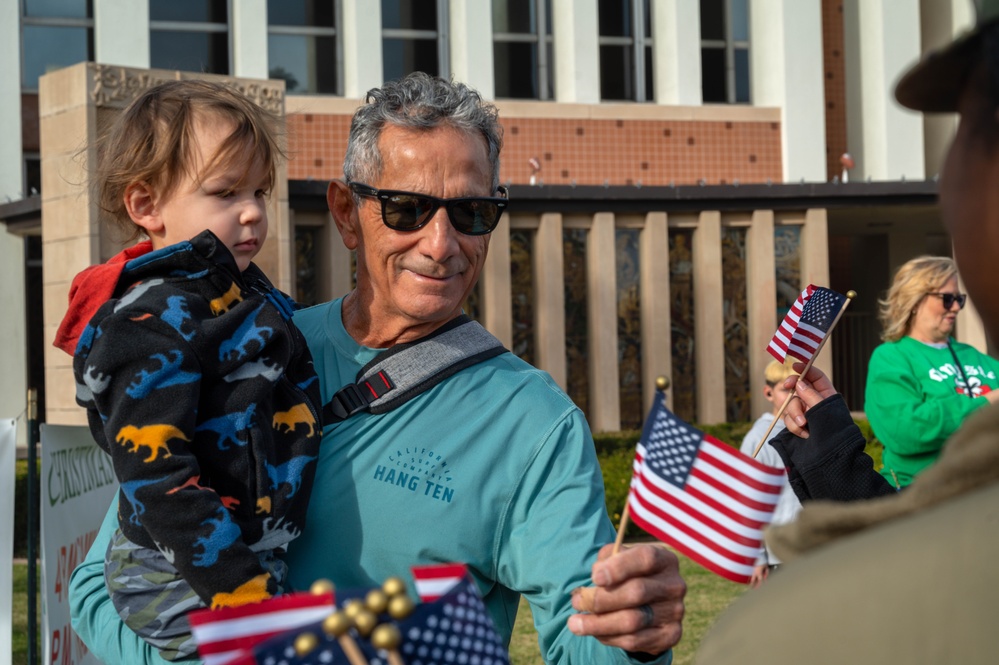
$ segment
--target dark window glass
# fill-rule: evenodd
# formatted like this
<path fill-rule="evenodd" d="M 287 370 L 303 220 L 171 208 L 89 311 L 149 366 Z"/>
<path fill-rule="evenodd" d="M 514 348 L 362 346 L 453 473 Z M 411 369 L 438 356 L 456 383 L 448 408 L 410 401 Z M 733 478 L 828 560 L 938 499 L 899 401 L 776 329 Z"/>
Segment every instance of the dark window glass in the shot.
<path fill-rule="evenodd" d="M 563 234 L 565 326 L 567 373 L 567 393 L 584 414 L 588 414 L 589 392 L 588 349 L 588 324 L 586 247 L 587 231 L 583 229 L 564 229 Z"/>
<path fill-rule="evenodd" d="M 295 253 L 296 285 L 295 298 L 297 302 L 304 306 L 310 306 L 319 303 L 319 277 L 317 267 L 321 265 L 321 236 L 322 228 L 317 226 L 297 226 L 294 231 L 295 237 Z"/>
<path fill-rule="evenodd" d="M 647 39 L 652 37 L 652 13 L 650 0 L 644 0 L 644 14 L 645 19 L 644 24 L 644 35 Z"/>
<path fill-rule="evenodd" d="M 433 31 L 437 29 L 437 17 L 436 0 L 382 0 L 382 24 L 384 29 L 429 30 Z"/>
<path fill-rule="evenodd" d="M 227 33 L 216 33 L 152 30 L 150 37 L 151 67 L 155 68 L 170 69 L 185 71 L 229 74 L 228 37 Z"/>
<path fill-rule="evenodd" d="M 24 16 L 35 17 L 82 18 L 92 18 L 92 0 L 24 0 L 23 8 Z"/>
<path fill-rule="evenodd" d="M 729 0 L 731 29 L 732 33 L 731 38 L 736 41 L 748 41 L 749 37 L 749 13 L 747 0 Z"/>
<path fill-rule="evenodd" d="M 495 97 L 502 98 L 535 99 L 539 98 L 538 80 L 537 48 L 536 44 L 519 42 L 494 42 L 495 80 Z"/>
<path fill-rule="evenodd" d="M 700 0 L 701 38 L 707 40 L 725 40 L 725 34 L 724 11 L 723 7 L 725 0 Z"/>
<path fill-rule="evenodd" d="M 27 356 L 27 386 L 38 390 L 38 417 L 41 422 L 45 422 L 45 346 L 43 342 L 47 334 L 44 326 L 42 252 L 42 239 L 40 235 L 31 235 L 24 239 L 25 265 L 24 276 L 25 280 L 24 301 L 26 305 L 25 320 L 27 332 L 26 338 Z"/>
<path fill-rule="evenodd" d="M 633 89 L 632 82 L 634 75 L 632 64 L 632 56 L 633 46 L 601 45 L 600 50 L 600 71 L 601 99 L 606 100 L 635 100 Z"/>
<path fill-rule="evenodd" d="M 513 228 L 510 232 L 512 315 L 513 331 L 513 353 L 528 363 L 535 364 L 535 335 L 533 264 L 533 231 Z"/>
<path fill-rule="evenodd" d="M 598 7 L 599 33 L 602 36 L 608 36 L 629 37 L 633 35 L 632 28 L 633 18 L 631 8 L 632 0 L 600 0 Z"/>
<path fill-rule="evenodd" d="M 777 312 L 777 320 L 782 321 L 803 288 L 801 284 L 800 226 L 790 225 L 774 227 L 774 251 L 776 280 Z"/>
<path fill-rule="evenodd" d="M 537 19 L 535 9 L 535 0 L 494 0 L 492 7 L 493 23 L 493 31 L 499 33 L 534 33 L 537 29 Z"/>
<path fill-rule="evenodd" d="M 25 157 L 25 176 L 24 191 L 26 195 L 40 194 L 41 190 L 40 158 L 36 157 Z"/>
<path fill-rule="evenodd" d="M 151 21 L 175 21 L 213 23 L 228 23 L 227 0 L 149 0 L 149 12 Z"/>
<path fill-rule="evenodd" d="M 746 103 L 750 102 L 750 72 L 749 53 L 748 49 L 735 49 L 734 53 L 735 77 L 735 102 Z"/>
<path fill-rule="evenodd" d="M 287 93 L 326 93 L 333 94 L 337 93 L 336 42 L 335 37 L 325 37 L 298 35 L 270 34 L 268 38 L 269 68 L 269 78 L 285 80 Z"/>
<path fill-rule="evenodd" d="M 725 56 L 724 50 L 719 48 L 701 48 L 702 79 L 702 94 L 704 103 L 727 103 Z"/>
<path fill-rule="evenodd" d="M 92 60 L 93 47 L 92 30 L 82 27 L 60 27 L 29 25 L 23 25 L 23 36 L 22 87 L 26 89 L 38 89 L 38 78 L 45 73 L 81 62 Z"/>
<path fill-rule="evenodd" d="M 268 25 L 322 27 L 334 27 L 334 0 L 268 0 Z"/>
<path fill-rule="evenodd" d="M 655 99 L 653 68 L 653 51 L 652 46 L 648 46 L 645 50 L 645 101 L 654 101 Z"/>
<path fill-rule="evenodd" d="M 676 229 L 669 232 L 670 297 L 671 301 L 671 340 L 673 412 L 682 419 L 693 423 L 696 419 L 696 367 L 694 321 L 692 255 L 692 229 Z"/>
<path fill-rule="evenodd" d="M 726 417 L 729 422 L 747 421 L 752 419 L 750 396 L 748 317 L 746 285 L 746 228 L 724 228 L 722 234 L 723 303 L 724 346 L 725 352 L 725 393 Z M 752 384 L 760 383 L 758 378 Z"/>
<path fill-rule="evenodd" d="M 622 429 L 640 429 L 644 418 L 642 394 L 641 313 L 639 246 L 640 229 L 627 228 L 615 230 L 618 349 L 620 416 Z"/>
<path fill-rule="evenodd" d="M 436 40 L 425 40 L 385 38 L 383 42 L 383 62 L 384 76 L 386 80 L 392 80 L 400 78 L 414 71 L 422 71 L 432 75 L 438 75 L 439 71 L 437 44 Z"/>

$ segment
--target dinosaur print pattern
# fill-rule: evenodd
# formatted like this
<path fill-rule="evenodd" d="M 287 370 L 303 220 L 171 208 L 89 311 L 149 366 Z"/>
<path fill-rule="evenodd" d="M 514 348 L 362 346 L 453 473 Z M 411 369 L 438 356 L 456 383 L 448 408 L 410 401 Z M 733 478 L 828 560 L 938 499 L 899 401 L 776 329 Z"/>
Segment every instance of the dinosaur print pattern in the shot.
<path fill-rule="evenodd" d="M 221 416 L 204 421 L 196 427 L 196 432 L 212 432 L 218 435 L 217 445 L 219 450 L 227 450 L 229 446 L 225 444 L 231 442 L 237 446 L 245 446 L 248 442 L 245 433 L 254 425 L 254 416 L 256 409 L 256 404 L 250 404 L 244 411 L 225 414 Z"/>
<path fill-rule="evenodd" d="M 312 412 L 307 403 L 301 403 L 295 405 L 286 411 L 279 411 L 274 414 L 272 427 L 280 432 L 286 432 L 295 431 L 299 425 L 305 425 L 308 429 L 306 436 L 310 437 L 314 436 L 316 421 Z"/>
<path fill-rule="evenodd" d="M 99 373 L 94 366 L 89 366 L 83 375 L 82 382 L 78 382 L 76 386 L 77 392 L 77 399 L 83 402 L 89 402 L 93 400 L 94 396 L 102 393 L 106 390 L 110 383 L 112 377 Z"/>
<path fill-rule="evenodd" d="M 210 301 L 209 305 L 212 312 L 216 317 L 227 312 L 233 305 L 243 300 L 240 288 L 234 281 L 228 290 L 221 296 Z"/>
<path fill-rule="evenodd" d="M 217 512 L 218 518 L 210 518 L 202 522 L 202 526 L 212 526 L 210 535 L 198 537 L 195 541 L 193 546 L 202 548 L 202 552 L 196 553 L 192 561 L 195 566 L 202 567 L 209 567 L 217 564 L 220 553 L 238 541 L 241 535 L 239 527 L 233 522 L 229 513 L 223 506 L 219 506 Z"/>
<path fill-rule="evenodd" d="M 245 363 L 233 371 L 223 377 L 227 383 L 259 377 L 271 382 L 275 382 L 283 375 L 284 369 L 281 365 L 276 362 L 270 364 L 268 358 L 261 358 L 254 361 Z"/>
<path fill-rule="evenodd" d="M 130 444 L 129 453 L 140 453 L 140 448 L 148 448 L 150 452 L 149 456 L 143 461 L 147 463 L 154 461 L 159 457 L 160 452 L 164 453 L 163 458 L 172 457 L 167 442 L 174 439 L 189 441 L 180 429 L 172 425 L 164 424 L 156 424 L 140 427 L 128 425 L 121 428 L 116 437 L 116 441 L 123 446 Z"/>
<path fill-rule="evenodd" d="M 125 497 L 132 509 L 130 518 L 130 522 L 136 525 L 141 525 L 141 517 L 146 511 L 145 504 L 137 498 L 136 493 L 141 488 L 160 482 L 163 478 L 155 478 L 151 479 L 139 479 L 120 483 L 120 491 Z"/>
<path fill-rule="evenodd" d="M 262 303 L 247 317 L 232 336 L 220 344 L 219 361 L 236 360 L 241 360 L 249 355 L 249 344 L 256 342 L 261 350 L 274 333 L 273 327 L 265 326 L 257 326 L 256 322 L 265 305 Z"/>
<path fill-rule="evenodd" d="M 305 468 L 308 464 L 316 459 L 316 457 L 300 456 L 291 459 L 277 466 L 266 464 L 268 475 L 271 481 L 271 490 L 277 490 L 281 485 L 286 484 L 290 485 L 290 490 L 286 498 L 292 498 L 300 487 L 302 480 L 302 474 Z"/>
<path fill-rule="evenodd" d="M 241 585 L 231 592 L 219 592 L 212 597 L 210 609 L 217 609 L 223 607 L 234 607 L 264 601 L 272 596 L 267 590 L 267 583 L 271 576 L 267 573 L 262 573 Z"/>
<path fill-rule="evenodd" d="M 165 279 L 157 278 L 136 283 L 116 304 L 114 308 L 114 313 L 133 304 L 139 300 L 151 289 L 164 283 Z"/>
<path fill-rule="evenodd" d="M 148 358 L 159 362 L 160 367 L 151 371 L 144 369 L 137 373 L 126 391 L 129 396 L 135 399 L 144 399 L 154 390 L 197 382 L 200 378 L 200 374 L 181 370 L 183 355 L 180 350 L 171 350 L 168 357 L 164 354 L 157 353 Z"/>
<path fill-rule="evenodd" d="M 160 318 L 166 323 L 175 329 L 185 341 L 191 341 L 195 334 L 194 329 L 186 333 L 181 329 L 185 322 L 191 322 L 192 318 L 189 311 L 186 298 L 182 296 L 169 296 L 167 299 L 167 309 L 162 313 Z"/>

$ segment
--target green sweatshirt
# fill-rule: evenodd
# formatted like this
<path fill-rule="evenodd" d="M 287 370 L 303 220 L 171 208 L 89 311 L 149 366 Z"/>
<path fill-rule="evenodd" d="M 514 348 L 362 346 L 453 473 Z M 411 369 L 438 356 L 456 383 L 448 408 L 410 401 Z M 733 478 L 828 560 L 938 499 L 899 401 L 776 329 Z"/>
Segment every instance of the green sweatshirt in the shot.
<path fill-rule="evenodd" d="M 984 394 L 999 388 L 999 361 L 978 352 L 974 347 L 951 340 L 950 344 L 963 369 L 963 375 L 954 362 L 954 357 L 946 346 L 938 348 L 904 336 L 900 341 L 883 343 L 874 350 L 869 365 L 866 389 L 865 411 L 876 436 L 884 445 L 882 475 L 894 485 L 905 486 L 921 471 L 936 461 L 945 442 L 970 413 L 987 404 Z"/>

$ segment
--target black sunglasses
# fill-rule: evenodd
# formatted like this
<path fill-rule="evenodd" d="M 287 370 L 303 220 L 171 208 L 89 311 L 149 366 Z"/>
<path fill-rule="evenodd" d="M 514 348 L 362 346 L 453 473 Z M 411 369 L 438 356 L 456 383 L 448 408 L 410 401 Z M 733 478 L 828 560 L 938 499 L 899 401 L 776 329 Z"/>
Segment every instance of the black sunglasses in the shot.
<path fill-rule="evenodd" d="M 377 199 L 381 202 L 382 220 L 388 227 L 398 231 L 415 231 L 426 225 L 443 205 L 453 227 L 461 233 L 469 235 L 484 235 L 493 231 L 508 203 L 506 186 L 499 186 L 500 197 L 468 197 L 443 199 L 424 194 L 391 190 L 380 190 L 359 182 L 347 182 L 348 187 L 358 196 Z"/>
<path fill-rule="evenodd" d="M 963 309 L 966 303 L 967 295 L 962 293 L 955 294 L 953 293 L 929 293 L 926 295 L 941 297 L 943 305 L 946 310 L 950 310 L 953 306 L 956 301 L 960 309 Z"/>

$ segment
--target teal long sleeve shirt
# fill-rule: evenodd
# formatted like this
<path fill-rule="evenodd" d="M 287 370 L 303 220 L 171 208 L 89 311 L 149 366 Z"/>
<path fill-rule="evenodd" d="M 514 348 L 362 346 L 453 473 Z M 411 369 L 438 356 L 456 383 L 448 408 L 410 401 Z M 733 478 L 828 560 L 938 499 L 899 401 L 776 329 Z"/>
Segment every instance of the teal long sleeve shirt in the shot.
<path fill-rule="evenodd" d="M 320 577 L 342 587 L 372 586 L 395 574 L 407 578 L 410 565 L 461 560 L 469 565 L 501 637 L 509 641 L 521 593 L 531 605 L 542 654 L 547 663 L 632 663 L 625 652 L 573 634 L 567 629 L 572 589 L 587 584 L 599 548 L 615 538 L 605 507 L 602 480 L 588 426 L 580 411 L 547 375 L 508 353 L 465 369 L 393 411 L 381 415 L 361 414 L 326 428 L 305 529 L 288 551 L 289 580 L 301 589 Z M 340 316 L 340 300 L 298 312 L 294 319 L 310 343 L 324 399 L 350 381 L 379 351 L 357 345 L 344 329 Z M 129 642 L 119 626 L 106 627 L 108 616 L 94 582 L 103 548 L 102 537 L 70 583 L 75 627 L 91 649 L 110 649 L 103 655 L 129 662 L 159 662 L 143 645 Z M 670 651 L 653 662 L 670 663 Z"/>

